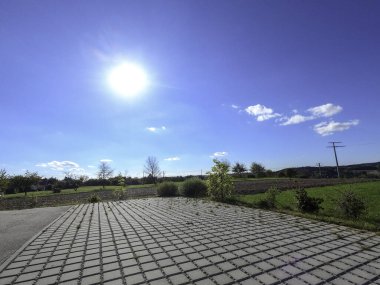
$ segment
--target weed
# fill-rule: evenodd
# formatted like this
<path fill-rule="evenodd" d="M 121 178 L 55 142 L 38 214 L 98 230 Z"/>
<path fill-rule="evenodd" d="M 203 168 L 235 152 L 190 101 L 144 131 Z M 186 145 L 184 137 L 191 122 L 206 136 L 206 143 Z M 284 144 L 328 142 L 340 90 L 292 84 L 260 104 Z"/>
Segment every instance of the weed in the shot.
<path fill-rule="evenodd" d="M 323 201 L 323 199 L 319 198 L 310 197 L 304 188 L 299 188 L 296 192 L 297 205 L 298 209 L 302 212 L 315 213 L 319 211 L 321 207 L 320 206 L 320 205 Z"/>
<path fill-rule="evenodd" d="M 96 194 L 94 194 L 92 195 L 88 198 L 88 201 L 91 203 L 96 203 L 101 202 L 101 198 Z"/>
<path fill-rule="evenodd" d="M 344 216 L 350 219 L 358 219 L 365 212 L 366 208 L 366 206 L 364 202 L 358 195 L 351 191 L 344 191 L 339 198 L 337 202 L 340 209 Z"/>

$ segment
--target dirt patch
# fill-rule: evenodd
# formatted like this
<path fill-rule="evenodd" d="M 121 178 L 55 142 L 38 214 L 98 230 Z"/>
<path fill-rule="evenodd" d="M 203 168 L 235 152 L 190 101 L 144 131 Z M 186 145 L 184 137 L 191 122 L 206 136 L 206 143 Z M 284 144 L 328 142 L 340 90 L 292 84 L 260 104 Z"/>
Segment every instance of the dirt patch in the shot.
<path fill-rule="evenodd" d="M 276 187 L 280 190 L 284 190 L 295 189 L 300 187 L 304 188 L 319 187 L 329 186 L 341 184 L 346 184 L 364 182 L 371 180 L 365 179 L 262 179 L 260 180 L 238 181 L 234 181 L 235 189 L 237 194 L 250 194 L 261 193 L 267 191 L 271 187 Z"/>

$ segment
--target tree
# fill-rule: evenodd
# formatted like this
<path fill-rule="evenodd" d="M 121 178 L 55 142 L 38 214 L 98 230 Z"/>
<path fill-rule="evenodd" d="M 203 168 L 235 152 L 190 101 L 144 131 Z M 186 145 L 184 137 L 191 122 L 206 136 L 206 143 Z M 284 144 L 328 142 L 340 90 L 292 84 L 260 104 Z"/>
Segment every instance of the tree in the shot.
<path fill-rule="evenodd" d="M 242 174 L 247 171 L 247 170 L 244 164 L 242 163 L 236 162 L 234 166 L 232 168 L 232 172 L 236 174 L 237 176 L 241 177 Z"/>
<path fill-rule="evenodd" d="M 41 178 L 38 176 L 37 172 L 31 172 L 27 171 L 24 175 L 17 175 L 13 177 L 12 178 L 12 182 L 13 186 L 22 192 L 24 192 L 25 196 L 27 195 L 27 191 L 34 185 L 38 184 L 38 183 Z"/>
<path fill-rule="evenodd" d="M 217 159 L 213 159 L 214 165 L 211 170 L 211 172 L 208 172 L 207 184 L 208 188 L 208 192 L 210 196 L 213 200 L 220 201 L 224 201 L 232 196 L 233 191 L 233 187 L 232 180 L 228 173 L 229 171 L 229 165 L 224 162 L 218 161 Z"/>
<path fill-rule="evenodd" d="M 264 166 L 259 163 L 253 162 L 250 167 L 250 170 L 253 175 L 255 175 L 256 178 L 263 177 L 265 176 L 265 171 L 266 171 Z"/>
<path fill-rule="evenodd" d="M 158 161 L 156 158 L 157 157 L 149 156 L 146 161 L 145 165 L 144 166 L 144 172 L 148 174 L 148 177 L 151 177 L 155 185 L 157 182 L 157 178 L 160 174 L 160 169 Z"/>
<path fill-rule="evenodd" d="M 0 192 L 4 192 L 4 194 L 9 183 L 9 178 L 5 169 L 0 169 Z"/>
<path fill-rule="evenodd" d="M 98 169 L 98 171 L 97 175 L 102 184 L 103 190 L 105 187 L 105 186 L 107 179 L 111 177 L 113 173 L 113 169 L 111 168 L 107 162 L 103 162 L 103 161 L 99 164 Z"/>

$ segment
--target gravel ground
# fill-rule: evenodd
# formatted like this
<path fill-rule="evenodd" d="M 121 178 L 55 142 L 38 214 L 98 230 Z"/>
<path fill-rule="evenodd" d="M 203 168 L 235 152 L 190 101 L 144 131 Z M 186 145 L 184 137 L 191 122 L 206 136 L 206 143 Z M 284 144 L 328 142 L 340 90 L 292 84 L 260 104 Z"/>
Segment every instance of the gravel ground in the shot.
<path fill-rule="evenodd" d="M 33 239 L 0 267 L 0 284 L 177 284 L 350 284 L 380 284 L 380 236 L 367 232 L 267 211 L 182 198 L 149 198 L 73 206 L 58 219 Z"/>

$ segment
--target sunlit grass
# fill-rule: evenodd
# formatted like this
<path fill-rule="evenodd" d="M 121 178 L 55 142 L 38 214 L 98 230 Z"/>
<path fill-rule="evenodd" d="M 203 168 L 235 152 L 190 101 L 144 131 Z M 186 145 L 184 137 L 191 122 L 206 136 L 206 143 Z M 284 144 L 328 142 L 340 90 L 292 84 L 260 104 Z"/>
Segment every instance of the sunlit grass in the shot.
<path fill-rule="evenodd" d="M 295 214 L 346 225 L 378 231 L 380 231 L 380 181 L 376 181 L 372 182 L 367 182 L 351 184 L 345 184 L 330 186 L 309 188 L 305 190 L 312 197 L 319 197 L 324 200 L 321 205 L 323 209 L 316 215 L 299 213 L 296 206 L 295 190 L 281 191 L 277 197 L 277 206 L 278 210 Z M 341 215 L 336 202 L 344 190 L 351 190 L 363 198 L 367 206 L 367 210 L 366 214 L 358 220 L 354 221 L 346 219 Z M 248 205 L 257 206 L 258 202 L 266 197 L 264 192 L 259 194 L 243 195 L 239 195 L 235 197 L 236 200 Z"/>

